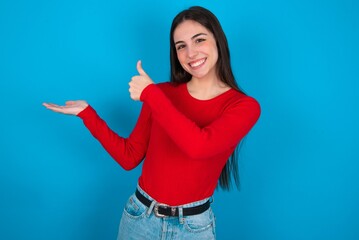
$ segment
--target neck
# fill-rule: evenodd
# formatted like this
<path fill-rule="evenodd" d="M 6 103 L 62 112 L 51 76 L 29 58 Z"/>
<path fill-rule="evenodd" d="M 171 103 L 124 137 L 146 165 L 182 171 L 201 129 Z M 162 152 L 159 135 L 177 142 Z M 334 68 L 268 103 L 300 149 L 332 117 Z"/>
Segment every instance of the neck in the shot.
<path fill-rule="evenodd" d="M 221 94 L 231 88 L 221 81 L 220 81 L 218 77 L 212 77 L 214 78 L 210 78 L 202 79 L 192 78 L 187 84 L 187 88 L 190 94 L 194 97 L 201 100 L 205 100 L 213 98 Z"/>

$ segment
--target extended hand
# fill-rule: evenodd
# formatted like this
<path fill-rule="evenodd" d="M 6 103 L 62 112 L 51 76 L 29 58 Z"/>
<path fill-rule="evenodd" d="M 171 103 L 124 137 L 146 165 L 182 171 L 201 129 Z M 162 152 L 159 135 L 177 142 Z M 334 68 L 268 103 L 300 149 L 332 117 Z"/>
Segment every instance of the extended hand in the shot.
<path fill-rule="evenodd" d="M 140 100 L 140 95 L 141 97 L 142 92 L 148 85 L 153 84 L 153 83 L 152 79 L 148 76 L 146 72 L 143 70 L 141 61 L 138 61 L 137 64 L 137 70 L 139 74 L 140 75 L 133 76 L 130 82 L 129 83 L 130 89 L 129 87 L 130 97 L 134 100 Z"/>
<path fill-rule="evenodd" d="M 50 103 L 43 103 L 43 104 L 46 108 L 51 110 L 55 112 L 64 113 L 62 114 L 76 115 L 86 108 L 88 105 L 89 104 L 85 101 L 81 100 L 76 100 L 78 101 L 67 101 L 65 106 L 62 106 Z"/>

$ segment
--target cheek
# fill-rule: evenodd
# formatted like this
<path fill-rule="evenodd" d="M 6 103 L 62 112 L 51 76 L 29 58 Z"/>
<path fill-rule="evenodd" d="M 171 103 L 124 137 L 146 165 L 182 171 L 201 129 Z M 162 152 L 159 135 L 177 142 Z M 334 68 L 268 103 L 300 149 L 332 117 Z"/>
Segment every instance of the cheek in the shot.
<path fill-rule="evenodd" d="M 218 50 L 216 45 L 212 45 L 211 47 L 212 55 L 216 62 L 218 59 Z"/>
<path fill-rule="evenodd" d="M 177 51 L 177 57 L 180 63 L 182 63 L 185 59 L 185 57 L 183 51 L 179 51 L 178 53 Z"/>
<path fill-rule="evenodd" d="M 178 52 L 177 55 L 178 60 L 182 67 L 185 68 L 186 68 L 187 63 L 186 62 L 186 57 L 184 52 Z"/>
<path fill-rule="evenodd" d="M 205 41 L 203 42 L 199 45 L 197 50 L 205 53 L 211 53 L 216 47 L 215 43 L 214 45 L 212 41 Z"/>

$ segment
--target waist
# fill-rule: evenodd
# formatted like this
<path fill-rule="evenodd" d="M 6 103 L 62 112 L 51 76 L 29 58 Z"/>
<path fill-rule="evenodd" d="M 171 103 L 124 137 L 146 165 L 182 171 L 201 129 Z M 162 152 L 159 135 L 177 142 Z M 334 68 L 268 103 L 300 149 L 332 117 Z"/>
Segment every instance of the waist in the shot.
<path fill-rule="evenodd" d="M 211 198 L 216 188 L 216 184 L 219 179 L 211 179 L 203 180 L 199 178 L 189 180 L 185 177 L 176 175 L 178 173 L 172 174 L 175 176 L 168 177 L 167 173 L 165 177 L 163 174 L 157 174 L 163 176 L 162 178 L 158 178 L 155 173 L 149 176 L 148 173 L 143 172 L 138 181 L 138 185 L 155 200 L 158 202 L 165 203 L 172 206 L 186 205 L 186 204 L 195 202 L 200 201 L 207 198 Z"/>
<path fill-rule="evenodd" d="M 210 197 L 202 200 L 186 204 L 177 206 L 172 206 L 158 202 L 151 197 L 143 190 L 138 186 L 136 190 L 135 194 L 138 200 L 148 208 L 153 208 L 153 212 L 157 217 L 184 216 L 188 216 L 200 214 L 204 212 L 209 209 L 212 201 Z"/>

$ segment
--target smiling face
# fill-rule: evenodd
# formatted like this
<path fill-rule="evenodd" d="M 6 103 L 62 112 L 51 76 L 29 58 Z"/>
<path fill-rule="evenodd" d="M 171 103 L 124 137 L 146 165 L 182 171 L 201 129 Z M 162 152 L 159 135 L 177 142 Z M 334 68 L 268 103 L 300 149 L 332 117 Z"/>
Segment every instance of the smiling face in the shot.
<path fill-rule="evenodd" d="M 192 79 L 217 78 L 216 69 L 216 65 L 218 58 L 218 51 L 215 39 L 213 35 L 209 30 L 199 23 L 195 21 L 190 20 L 186 20 L 178 25 L 173 34 L 173 38 L 175 45 L 178 60 L 185 71 L 192 75 Z"/>

